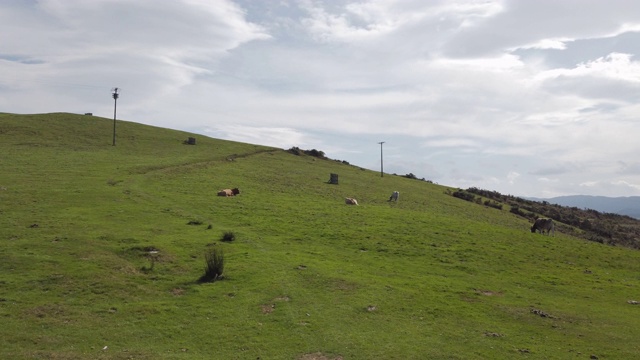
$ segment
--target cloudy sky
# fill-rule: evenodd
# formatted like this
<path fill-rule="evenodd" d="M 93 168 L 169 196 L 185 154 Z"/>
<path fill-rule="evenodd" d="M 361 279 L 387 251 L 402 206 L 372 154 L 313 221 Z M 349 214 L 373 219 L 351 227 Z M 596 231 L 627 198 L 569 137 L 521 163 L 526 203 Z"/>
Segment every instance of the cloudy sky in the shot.
<path fill-rule="evenodd" d="M 71 112 L 113 117 L 112 87 L 119 87 L 118 119 L 188 131 L 213 137 L 284 148 L 322 149 L 329 157 L 379 171 L 382 140 L 385 173 L 412 174 L 440 184 L 464 188 L 473 186 L 519 196 L 549 197 L 576 194 L 615 196 L 640 195 L 640 58 L 640 3 L 636 0 L 463 0 L 459 1 L 391 0 L 0 0 L 0 112 L 21 113 Z"/>

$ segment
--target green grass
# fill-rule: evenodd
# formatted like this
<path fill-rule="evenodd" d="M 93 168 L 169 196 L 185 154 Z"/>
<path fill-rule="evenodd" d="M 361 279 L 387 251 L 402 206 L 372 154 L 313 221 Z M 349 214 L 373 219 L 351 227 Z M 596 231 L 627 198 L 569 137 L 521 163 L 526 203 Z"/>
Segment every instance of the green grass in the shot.
<path fill-rule="evenodd" d="M 447 187 L 361 169 L 334 161 L 292 155 L 280 149 L 219 140 L 119 120 L 117 146 L 111 146 L 112 120 L 71 114 L 16 115 L 0 114 L 0 342 L 0 358 L 23 359 L 300 359 L 306 354 L 322 354 L 328 359 L 588 359 L 592 354 L 601 359 L 632 359 L 640 354 L 638 318 L 639 306 L 629 305 L 627 300 L 640 300 L 640 252 L 589 242 L 558 233 L 553 238 L 529 233 L 529 223 L 509 213 L 446 196 Z M 197 283 L 204 272 L 204 254 L 214 245 L 225 250 L 225 279 L 211 283 Z M 216 197 L 218 189 L 240 187 L 239 197 Z M 394 189 L 402 192 L 399 204 L 385 201 Z M 327 184 L 330 172 L 339 174 L 340 185 Z M 357 198 L 361 206 L 344 205 L 347 195 Z M 234 242 L 220 241 L 225 232 L 234 232 Z M 189 136 L 197 137 L 196 147 L 181 143 Z"/>

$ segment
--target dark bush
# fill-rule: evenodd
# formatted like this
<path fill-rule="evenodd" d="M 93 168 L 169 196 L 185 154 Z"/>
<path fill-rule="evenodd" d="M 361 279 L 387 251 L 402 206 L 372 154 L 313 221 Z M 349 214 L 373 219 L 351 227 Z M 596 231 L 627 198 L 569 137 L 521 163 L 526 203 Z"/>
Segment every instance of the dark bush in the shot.
<path fill-rule="evenodd" d="M 325 153 L 322 151 L 314 149 L 310 150 L 301 150 L 300 148 L 296 147 L 292 147 L 286 151 L 295 155 L 299 155 L 304 154 L 322 159 L 326 159 Z"/>
<path fill-rule="evenodd" d="M 472 194 L 459 189 L 457 191 L 453 192 L 453 196 L 467 201 L 474 202 L 475 200 L 475 195 Z"/>
<path fill-rule="evenodd" d="M 489 200 L 485 200 L 484 203 L 485 206 L 491 207 L 497 209 L 502 210 L 503 205 L 502 204 L 495 201 Z"/>
<path fill-rule="evenodd" d="M 224 261 L 224 255 L 222 249 L 215 246 L 207 250 L 205 254 L 205 273 L 200 277 L 198 281 L 202 283 L 207 282 L 212 282 L 223 279 Z"/>
<path fill-rule="evenodd" d="M 301 150 L 297 147 L 292 147 L 286 151 L 288 151 L 288 152 L 293 154 L 295 155 L 299 155 L 301 154 Z"/>
<path fill-rule="evenodd" d="M 513 204 L 510 210 L 511 213 L 524 217 L 526 217 L 527 214 L 521 210 L 519 206 Z"/>
<path fill-rule="evenodd" d="M 236 237 L 234 233 L 230 231 L 228 231 L 224 233 L 221 239 L 221 241 L 226 242 L 230 242 L 234 241 Z"/>
<path fill-rule="evenodd" d="M 314 157 L 321 158 L 325 158 L 325 154 L 323 151 L 315 150 L 317 149 L 313 149 L 311 150 L 307 150 L 303 152 L 306 154 Z"/>

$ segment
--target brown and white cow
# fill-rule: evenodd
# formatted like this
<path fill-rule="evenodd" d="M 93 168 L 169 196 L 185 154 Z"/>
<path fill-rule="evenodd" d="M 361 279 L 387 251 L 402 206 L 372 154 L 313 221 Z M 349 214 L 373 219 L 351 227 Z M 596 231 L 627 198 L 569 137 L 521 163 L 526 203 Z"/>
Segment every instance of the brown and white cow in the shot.
<path fill-rule="evenodd" d="M 218 192 L 217 195 L 219 196 L 223 196 L 228 197 L 238 195 L 240 192 L 238 188 L 235 188 L 231 189 L 224 189 Z"/>
<path fill-rule="evenodd" d="M 358 203 L 356 199 L 355 198 L 351 198 L 347 197 L 346 199 L 345 197 L 345 203 L 348 205 L 358 205 Z"/>
<path fill-rule="evenodd" d="M 532 227 L 531 228 L 531 232 L 534 233 L 538 230 L 543 235 L 546 230 L 547 235 L 549 235 L 553 232 L 554 237 L 555 235 L 555 225 L 552 219 L 548 218 L 539 218 L 537 219 L 536 219 Z"/>

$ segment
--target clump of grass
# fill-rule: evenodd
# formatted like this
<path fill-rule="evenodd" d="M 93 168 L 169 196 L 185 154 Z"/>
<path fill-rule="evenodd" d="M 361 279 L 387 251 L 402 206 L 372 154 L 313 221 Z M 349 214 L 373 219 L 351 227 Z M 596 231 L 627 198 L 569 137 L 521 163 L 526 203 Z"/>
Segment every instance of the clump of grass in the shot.
<path fill-rule="evenodd" d="M 221 239 L 221 241 L 226 242 L 230 242 L 234 241 L 236 237 L 234 233 L 232 231 L 228 231 L 224 233 Z"/>
<path fill-rule="evenodd" d="M 187 225 L 201 225 L 203 224 L 202 221 L 196 220 L 192 220 L 188 222 Z"/>
<path fill-rule="evenodd" d="M 223 279 L 224 263 L 224 254 L 221 248 L 215 246 L 207 250 L 205 254 L 205 273 L 197 280 L 201 283 L 208 282 L 212 282 Z"/>
<path fill-rule="evenodd" d="M 145 273 L 149 273 L 153 271 L 157 260 L 157 256 L 153 255 L 149 255 L 148 258 L 150 262 L 150 266 L 149 267 L 145 266 L 141 267 L 141 271 Z"/>
<path fill-rule="evenodd" d="M 122 182 L 122 180 L 120 180 L 108 179 L 107 182 L 108 185 L 113 186 L 117 185 L 117 184 Z"/>

